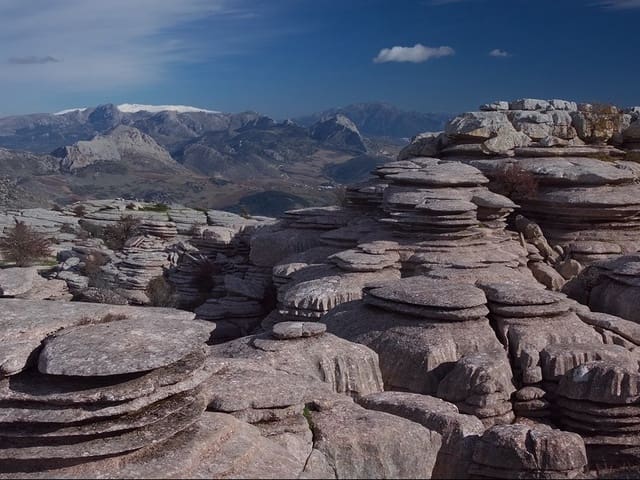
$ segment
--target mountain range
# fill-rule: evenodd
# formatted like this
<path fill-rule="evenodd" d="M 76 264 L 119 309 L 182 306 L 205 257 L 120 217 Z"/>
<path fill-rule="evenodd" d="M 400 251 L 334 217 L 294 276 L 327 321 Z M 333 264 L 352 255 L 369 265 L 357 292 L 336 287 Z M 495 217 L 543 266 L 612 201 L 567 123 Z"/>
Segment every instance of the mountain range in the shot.
<path fill-rule="evenodd" d="M 251 213 L 276 214 L 285 208 L 325 203 L 339 184 L 362 180 L 370 169 L 394 156 L 406 142 L 406 138 L 426 130 L 441 130 L 446 119 L 445 114 L 423 114 L 404 112 L 385 103 L 353 105 L 281 122 L 255 112 L 226 113 L 186 106 L 125 104 L 69 109 L 52 114 L 32 114 L 0 118 L 0 178 L 15 184 L 24 194 L 10 200 L 0 198 L 0 206 L 44 206 L 53 202 L 64 203 L 87 197 L 102 198 L 120 196 L 150 201 L 177 202 L 204 208 L 250 209 Z"/>
<path fill-rule="evenodd" d="M 382 102 L 352 104 L 344 107 L 331 109 L 293 119 L 297 124 L 309 127 L 322 119 L 340 114 L 350 119 L 357 127 L 362 134 L 369 137 L 385 137 L 401 139 L 408 139 L 419 133 L 430 131 L 440 131 L 448 120 L 454 116 L 450 113 L 423 113 L 412 111 L 404 111 L 393 105 Z"/>

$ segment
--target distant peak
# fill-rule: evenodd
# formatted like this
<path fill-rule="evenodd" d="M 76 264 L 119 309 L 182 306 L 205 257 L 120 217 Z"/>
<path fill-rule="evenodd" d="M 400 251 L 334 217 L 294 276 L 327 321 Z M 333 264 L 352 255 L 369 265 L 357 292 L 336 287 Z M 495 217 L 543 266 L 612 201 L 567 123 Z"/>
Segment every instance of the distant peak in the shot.
<path fill-rule="evenodd" d="M 221 113 L 218 111 L 208 110 L 191 106 L 177 105 L 156 105 L 134 104 L 125 103 L 117 106 L 118 110 L 124 113 L 136 113 L 142 111 L 153 113 L 168 111 L 173 111 L 181 113 L 191 113 L 195 112 L 214 113 Z"/>

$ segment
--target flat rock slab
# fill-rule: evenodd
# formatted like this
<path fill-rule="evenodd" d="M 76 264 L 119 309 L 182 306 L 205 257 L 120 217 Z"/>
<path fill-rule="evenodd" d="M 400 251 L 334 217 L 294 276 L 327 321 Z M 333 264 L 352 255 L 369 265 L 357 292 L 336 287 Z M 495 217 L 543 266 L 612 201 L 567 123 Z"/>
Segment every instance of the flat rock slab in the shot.
<path fill-rule="evenodd" d="M 383 300 L 438 309 L 462 309 L 483 306 L 486 302 L 486 297 L 482 290 L 470 285 L 462 285 L 451 282 L 438 281 L 419 276 L 400 279 L 379 286 L 365 289 L 368 295 Z"/>
<path fill-rule="evenodd" d="M 427 214 L 440 215 L 444 215 L 461 214 L 477 210 L 477 205 L 471 202 L 462 200 L 425 200 L 425 201 L 417 205 L 416 208 Z"/>
<path fill-rule="evenodd" d="M 569 244 L 569 250 L 573 253 L 588 254 L 592 254 L 596 255 L 601 254 L 607 254 L 611 255 L 616 254 L 620 254 L 622 251 L 620 246 L 614 243 L 595 241 L 577 241 Z"/>
<path fill-rule="evenodd" d="M 0 269 L 0 296 L 15 296 L 25 294 L 33 287 L 34 281 L 38 275 L 37 267 L 32 267 L 24 268 L 16 267 L 14 268 Z"/>
<path fill-rule="evenodd" d="M 143 319 L 125 319 L 107 323 L 67 328 L 46 340 L 38 361 L 38 370 L 45 374 L 91 377 L 116 375 L 147 371 L 167 366 L 178 361 L 194 351 L 208 340 L 211 332 L 198 322 L 168 322 L 163 320 Z"/>
<path fill-rule="evenodd" d="M 62 437 L 76 437 L 91 436 L 141 428 L 163 420 L 197 401 L 197 392 L 187 392 L 187 393 L 175 395 L 165 400 L 158 402 L 139 412 L 116 417 L 99 420 L 95 422 L 68 425 L 52 424 L 28 424 L 21 423 L 4 426 L 0 429 L 0 437 L 13 438 Z"/>
<path fill-rule="evenodd" d="M 200 349 L 173 364 L 147 373 L 94 378 L 55 376 L 48 375 L 32 370 L 13 376 L 5 378 L 0 381 L 0 402 L 36 402 L 54 405 L 67 405 L 96 403 L 103 404 L 123 402 L 146 396 L 156 392 L 159 388 L 178 383 L 191 376 L 204 365 L 205 357 L 204 349 Z"/>
<path fill-rule="evenodd" d="M 204 387 L 209 410 L 229 413 L 253 410 L 264 410 L 267 414 L 269 409 L 284 409 L 292 406 L 299 405 L 301 410 L 304 404 L 316 400 L 324 400 L 329 401 L 334 395 L 328 385 L 311 377 L 292 374 L 269 366 L 239 358 L 230 359 L 220 358 L 211 358 L 211 362 L 222 367 L 205 382 Z"/>
<path fill-rule="evenodd" d="M 36 402 L 22 402 L 18 401 L 4 402 L 0 411 L 0 424 L 18 424 L 22 423 L 35 424 L 65 424 L 89 421 L 94 422 L 102 419 L 129 414 L 136 414 L 150 405 L 178 394 L 189 392 L 196 389 L 212 374 L 210 370 L 202 369 L 197 371 L 192 375 L 175 384 L 161 387 L 151 394 L 128 401 L 122 402 L 102 404 L 70 405 L 59 405 Z"/>
<path fill-rule="evenodd" d="M 489 303 L 489 308 L 493 314 L 499 315 L 505 317 L 526 318 L 555 316 L 560 315 L 569 311 L 571 307 L 570 302 L 559 301 L 555 303 L 540 305 L 508 305 L 490 302 Z"/>
<path fill-rule="evenodd" d="M 326 325 L 321 323 L 311 322 L 282 322 L 273 326 L 272 333 L 275 338 L 284 340 L 319 336 L 326 332 Z"/>
<path fill-rule="evenodd" d="M 551 157 L 537 157 L 535 158 L 521 158 L 517 160 L 517 165 L 535 176 L 542 184 L 572 185 L 606 185 L 633 182 L 634 178 L 633 172 L 621 168 L 613 163 L 585 157 L 567 157 L 563 158 Z"/>
<path fill-rule="evenodd" d="M 461 186 L 473 186 L 482 185 L 490 182 L 479 170 L 472 166 L 456 162 L 454 163 L 444 163 L 427 167 L 417 171 L 409 171 L 387 175 L 386 179 L 394 183 L 434 187 Z"/>
<path fill-rule="evenodd" d="M 539 288 L 536 288 L 534 284 L 506 283 L 495 283 L 493 284 L 483 284 L 481 287 L 484 291 L 489 301 L 504 305 L 517 306 L 550 305 L 559 302 L 563 296 L 553 292 Z"/>
<path fill-rule="evenodd" d="M 41 300 L 0 299 L 0 366 L 0 376 L 14 375 L 25 369 L 34 358 L 33 352 L 40 348 L 43 339 L 62 328 L 99 322 L 109 315 L 122 315 L 136 319 L 160 319 L 178 324 L 184 321 L 191 321 L 196 315 L 191 312 L 164 308 L 121 306 L 78 302 L 56 302 Z M 210 324 L 209 329 L 214 330 Z"/>
<path fill-rule="evenodd" d="M 404 303 L 385 300 L 366 294 L 364 298 L 365 304 L 392 312 L 410 315 L 416 317 L 416 320 L 424 319 L 428 320 L 448 322 L 465 321 L 482 319 L 489 313 L 489 309 L 484 305 L 476 307 L 460 309 L 454 309 L 434 308 Z"/>
<path fill-rule="evenodd" d="M 560 396 L 554 399 L 554 403 L 561 409 L 584 414 L 600 418 L 631 418 L 640 419 L 640 406 L 636 405 L 621 405 L 617 406 L 593 402 L 570 399 Z"/>
<path fill-rule="evenodd" d="M 185 406 L 176 413 L 148 426 L 132 430 L 116 436 L 100 436 L 90 437 L 84 442 L 78 443 L 72 440 L 69 444 L 63 437 L 59 438 L 52 437 L 12 438 L 8 441 L 0 436 L 0 444 L 12 446 L 8 448 L 0 448 L 0 460 L 42 460 L 71 459 L 82 458 L 88 461 L 93 457 L 98 457 L 117 454 L 135 450 L 166 439 L 185 429 L 195 422 L 205 409 L 205 403 L 202 399 Z"/>

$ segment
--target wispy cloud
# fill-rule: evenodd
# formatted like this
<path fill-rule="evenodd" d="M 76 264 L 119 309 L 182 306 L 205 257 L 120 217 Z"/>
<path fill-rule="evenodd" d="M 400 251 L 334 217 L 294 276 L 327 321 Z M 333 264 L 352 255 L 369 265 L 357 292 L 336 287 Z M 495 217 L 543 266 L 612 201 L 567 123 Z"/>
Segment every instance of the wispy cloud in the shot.
<path fill-rule="evenodd" d="M 494 49 L 489 52 L 489 56 L 495 57 L 499 57 L 504 58 L 512 56 L 510 53 L 504 50 L 500 49 Z"/>
<path fill-rule="evenodd" d="M 58 63 L 62 60 L 49 55 L 47 56 L 32 56 L 14 57 L 10 57 L 6 62 L 13 65 L 31 65 L 35 64 Z"/>
<path fill-rule="evenodd" d="M 623 9 L 627 9 L 640 8 L 640 0 L 603 0 L 596 3 L 596 5 L 609 9 L 619 10 Z"/>
<path fill-rule="evenodd" d="M 427 3 L 435 6 L 459 3 L 467 1 L 474 1 L 472 0 L 431 0 Z"/>
<path fill-rule="evenodd" d="M 46 65 L 46 75 L 35 78 L 30 68 L 0 68 L 0 91 L 9 91 L 15 85 L 23 87 L 28 84 L 63 89 L 70 91 L 110 89 L 145 84 L 163 77 L 169 67 L 177 64 L 202 60 L 215 55 L 227 53 L 224 41 L 214 45 L 204 45 L 190 34 L 188 27 L 194 22 L 215 16 L 248 15 L 248 11 L 237 8 L 242 0 L 110 0 L 106 2 L 79 0 L 59 0 L 52 2 L 37 0 L 0 0 L 0 58 L 13 65 Z"/>
<path fill-rule="evenodd" d="M 435 47 L 428 47 L 418 43 L 412 47 L 395 46 L 391 48 L 383 48 L 373 60 L 374 63 L 401 62 L 421 63 L 433 58 L 437 58 L 454 55 L 456 50 L 448 46 Z"/>

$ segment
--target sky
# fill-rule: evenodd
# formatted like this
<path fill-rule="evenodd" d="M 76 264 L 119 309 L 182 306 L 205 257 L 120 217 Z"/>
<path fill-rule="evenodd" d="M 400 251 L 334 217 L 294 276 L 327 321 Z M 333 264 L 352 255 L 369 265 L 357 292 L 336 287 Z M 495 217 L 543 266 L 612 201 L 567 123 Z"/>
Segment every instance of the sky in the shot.
<path fill-rule="evenodd" d="M 109 103 L 179 104 L 230 112 L 253 110 L 281 119 L 359 102 L 386 101 L 404 109 L 425 112 L 458 112 L 475 109 L 482 103 L 526 97 L 611 102 L 623 106 L 640 105 L 640 60 L 637 27 L 640 22 L 640 0 L 107 0 L 0 0 L 0 115 L 45 112 Z"/>

